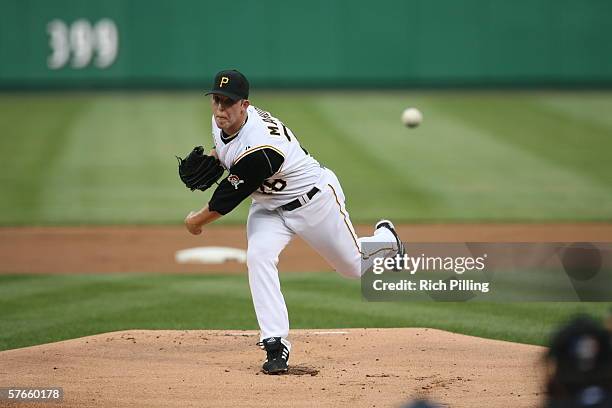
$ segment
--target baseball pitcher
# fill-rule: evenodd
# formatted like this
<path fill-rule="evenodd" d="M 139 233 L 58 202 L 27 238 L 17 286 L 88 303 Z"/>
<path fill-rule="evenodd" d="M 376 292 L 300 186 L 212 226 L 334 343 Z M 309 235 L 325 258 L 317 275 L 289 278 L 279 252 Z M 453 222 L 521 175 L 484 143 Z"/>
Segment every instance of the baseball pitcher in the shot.
<path fill-rule="evenodd" d="M 249 84 L 244 75 L 235 70 L 226 70 L 216 74 L 212 90 L 206 94 L 211 95 L 213 148 L 207 156 L 201 147 L 197 147 L 184 159 L 179 159 L 179 175 L 186 186 L 192 190 L 205 190 L 217 181 L 226 170 L 228 174 L 217 186 L 208 204 L 198 211 L 191 211 L 185 218 L 185 225 L 189 232 L 196 235 L 201 233 L 203 226 L 230 212 L 249 196 L 252 200 L 247 222 L 247 263 L 250 288 L 260 331 L 260 344 L 267 354 L 262 370 L 269 375 L 287 372 L 290 349 L 288 313 L 281 290 L 277 267 L 280 254 L 296 233 L 309 244 L 338 272 L 346 277 L 359 278 L 362 273 L 362 260 L 371 256 L 362 251 L 362 242 L 376 243 L 386 256 L 403 255 L 403 245 L 390 221 L 382 220 L 377 223 L 372 237 L 357 237 L 345 206 L 345 196 L 336 175 L 330 170 L 322 166 L 300 143 L 293 132 L 280 120 L 269 113 L 252 105 L 249 100 Z"/>

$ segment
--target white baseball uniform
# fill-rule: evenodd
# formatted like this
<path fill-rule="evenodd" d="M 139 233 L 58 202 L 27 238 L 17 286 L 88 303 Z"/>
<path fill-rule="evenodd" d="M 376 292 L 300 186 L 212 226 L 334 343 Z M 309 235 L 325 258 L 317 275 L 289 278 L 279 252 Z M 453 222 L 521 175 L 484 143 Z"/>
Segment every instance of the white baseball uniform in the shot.
<path fill-rule="evenodd" d="M 393 255 L 397 250 L 395 236 L 386 228 L 378 228 L 372 237 L 357 237 L 345 206 L 345 196 L 336 175 L 330 170 L 322 166 L 302 147 L 293 133 L 279 120 L 268 113 L 251 105 L 247 110 L 247 120 L 237 134 L 229 136 L 223 133 L 212 118 L 212 131 L 216 152 L 222 164 L 230 173 L 215 192 L 209 204 L 210 209 L 224 214 L 230 211 L 249 194 L 252 200 L 247 223 L 248 250 L 247 259 L 249 283 L 262 339 L 273 337 L 287 338 L 289 331 L 288 313 L 281 290 L 277 267 L 279 255 L 294 235 L 298 235 L 312 247 L 339 273 L 349 278 L 359 278 L 362 273 L 362 260 L 368 260 L 371 253 L 363 253 L 361 243 L 368 242 L 384 255 Z M 265 172 L 255 178 L 256 168 L 265 168 Z M 233 202 L 226 207 L 225 202 Z"/>

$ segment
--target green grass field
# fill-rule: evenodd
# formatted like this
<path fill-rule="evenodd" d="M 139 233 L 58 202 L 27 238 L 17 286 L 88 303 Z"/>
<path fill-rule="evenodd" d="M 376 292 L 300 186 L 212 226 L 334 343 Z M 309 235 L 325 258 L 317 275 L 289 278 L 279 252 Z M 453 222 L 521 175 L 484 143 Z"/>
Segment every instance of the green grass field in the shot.
<path fill-rule="evenodd" d="M 36 276 L 0 275 L 0 350 L 15 348 L 123 329 L 257 329 L 246 276 L 223 276 L 116 274 L 112 275 L 82 275 Z M 602 303 L 448 303 L 422 302 L 372 303 L 361 300 L 359 281 L 349 281 L 331 273 L 293 273 L 282 275 L 281 280 L 293 328 L 402 327 L 433 327 L 477 336 L 536 344 L 546 344 L 550 331 L 560 322 L 577 312 L 585 312 L 597 317 L 604 317 L 609 305 Z"/>
<path fill-rule="evenodd" d="M 410 222 L 612 221 L 612 93 L 582 92 L 254 92 L 251 101 L 282 119 L 321 163 L 335 170 L 347 194 L 347 205 L 354 222 L 371 222 L 381 217 Z M 179 183 L 174 154 L 184 154 L 197 144 L 211 145 L 209 100 L 200 93 L 191 92 L 98 93 L 0 93 L 0 189 L 0 225 L 149 224 L 180 224 L 187 211 L 205 204 L 211 193 L 190 193 Z M 0 275 L 0 350 L 122 329 L 256 329 L 256 323 L 245 276 L 118 275 L 22 276 Z M 543 303 L 469 304 L 421 303 L 368 303 L 361 300 L 358 282 L 349 282 L 334 274 L 308 273 L 282 275 L 293 328 L 372 327 L 426 326 L 486 337 L 544 345 L 552 327 L 578 310 L 602 317 L 610 304 Z M 406 106 L 418 106 L 426 117 L 421 127 L 412 131 L 401 126 L 399 116 Z M 243 223 L 246 218 L 246 204 L 220 222 Z"/>
<path fill-rule="evenodd" d="M 257 92 L 252 92 L 252 102 L 278 116 L 296 133 L 305 147 L 322 163 L 336 171 L 344 187 L 352 217 L 356 222 L 370 222 L 382 216 L 399 221 L 561 221 L 612 220 L 612 115 L 612 93 L 582 92 Z M 211 145 L 209 101 L 200 93 L 62 93 L 0 94 L 0 157 L 3 169 L 0 173 L 0 225 L 40 224 L 179 223 L 188 209 L 198 207 L 208 200 L 210 193 L 189 193 L 177 180 L 175 154 L 186 154 L 195 144 Z M 398 121 L 403 107 L 418 106 L 426 117 L 420 129 L 407 130 Z M 247 210 L 245 205 L 221 222 L 243 222 Z"/>

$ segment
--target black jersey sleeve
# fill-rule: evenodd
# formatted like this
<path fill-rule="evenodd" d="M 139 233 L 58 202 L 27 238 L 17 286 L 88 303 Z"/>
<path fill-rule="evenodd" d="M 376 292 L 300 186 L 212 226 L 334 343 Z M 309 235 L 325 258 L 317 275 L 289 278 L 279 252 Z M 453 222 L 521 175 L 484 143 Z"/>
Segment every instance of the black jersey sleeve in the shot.
<path fill-rule="evenodd" d="M 230 212 L 244 200 L 260 187 L 265 180 L 277 172 L 280 168 L 284 161 L 284 157 L 278 152 L 270 148 L 264 148 L 256 150 L 244 156 L 230 168 L 228 177 L 224 178 L 214 192 L 212 197 L 208 204 L 209 210 L 214 211 L 224 215 Z"/>

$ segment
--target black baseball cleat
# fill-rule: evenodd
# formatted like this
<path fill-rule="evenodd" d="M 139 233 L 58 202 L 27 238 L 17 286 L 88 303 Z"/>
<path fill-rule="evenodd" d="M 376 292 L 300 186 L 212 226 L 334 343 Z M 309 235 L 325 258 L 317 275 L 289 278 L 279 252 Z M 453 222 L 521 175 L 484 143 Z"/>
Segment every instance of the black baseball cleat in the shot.
<path fill-rule="evenodd" d="M 396 231 L 392 222 L 388 220 L 384 219 L 377 222 L 375 226 L 375 230 L 382 228 L 387 228 L 394 236 L 396 240 L 397 246 L 398 248 L 397 253 L 402 259 L 405 253 L 405 248 L 401 240 Z"/>
<path fill-rule="evenodd" d="M 267 358 L 262 367 L 264 373 L 272 375 L 286 373 L 288 370 L 288 362 L 291 345 L 290 342 L 283 338 L 279 337 L 270 337 L 259 343 L 267 353 Z"/>

